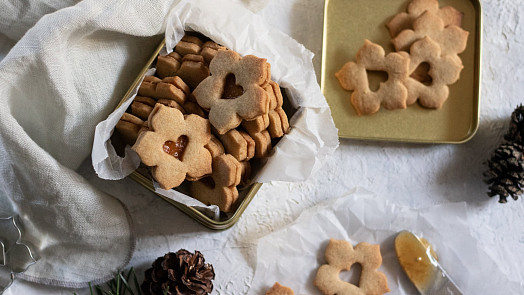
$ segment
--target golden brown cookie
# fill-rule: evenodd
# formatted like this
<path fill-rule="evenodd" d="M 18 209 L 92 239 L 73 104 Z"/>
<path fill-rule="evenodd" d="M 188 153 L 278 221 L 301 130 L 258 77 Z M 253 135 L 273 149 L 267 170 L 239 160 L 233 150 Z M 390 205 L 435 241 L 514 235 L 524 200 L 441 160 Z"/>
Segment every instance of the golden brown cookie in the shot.
<path fill-rule="evenodd" d="M 413 30 L 407 29 L 399 33 L 392 41 L 394 46 L 397 51 L 409 51 L 410 46 L 416 41 L 425 37 L 429 37 L 440 45 L 442 54 L 445 55 L 456 55 L 463 52 L 465 50 L 469 33 L 458 26 L 452 25 L 445 27 L 444 22 L 436 15 L 430 11 L 426 11 L 413 22 Z"/>
<path fill-rule="evenodd" d="M 153 97 L 157 99 L 170 99 L 175 101 L 180 104 L 182 104 L 185 102 L 187 95 L 190 91 L 189 87 L 178 75 L 173 77 L 166 77 L 156 84 L 155 94 Z"/>
<path fill-rule="evenodd" d="M 290 128 L 288 118 L 286 114 L 282 108 L 278 108 L 278 109 L 271 111 L 268 116 L 269 120 L 269 125 L 267 129 L 269 131 L 271 138 L 278 138 L 289 132 Z"/>
<path fill-rule="evenodd" d="M 387 285 L 387 279 L 385 275 L 378 270 L 382 262 L 382 257 L 380 252 L 379 245 L 373 245 L 363 242 L 356 245 L 354 249 L 348 241 L 331 239 L 325 253 L 327 264 L 322 265 L 318 270 L 313 284 L 325 295 L 331 295 L 335 294 L 340 295 L 377 294 L 383 294 L 390 291 Z M 339 275 L 341 271 L 349 271 L 354 263 L 359 263 L 362 267 L 359 284 L 356 286 L 340 279 Z"/>
<path fill-rule="evenodd" d="M 191 183 L 190 193 L 192 197 L 207 205 L 217 205 L 222 212 L 230 212 L 233 210 L 233 206 L 238 197 L 238 191 L 236 187 L 241 182 L 242 172 L 242 165 L 232 156 L 228 154 L 223 154 L 213 158 L 213 167 L 211 176 L 205 178 L 201 180 Z"/>
<path fill-rule="evenodd" d="M 134 99 L 133 103 L 131 105 L 131 113 L 140 118 L 143 120 L 147 120 L 153 108 L 156 103 L 156 101 L 150 97 L 136 96 Z"/>
<path fill-rule="evenodd" d="M 418 100 L 423 107 L 439 109 L 443 103 L 447 100 L 449 93 L 448 85 L 455 83 L 459 78 L 460 73 L 463 67 L 462 63 L 458 60 L 449 55 L 441 55 L 441 47 L 429 37 L 425 37 L 412 45 L 410 49 L 411 57 L 410 69 L 415 70 L 421 63 L 428 63 L 430 67 L 428 73 L 433 80 L 427 85 L 412 78 L 408 78 L 405 84 L 408 90 L 408 105 Z"/>
<path fill-rule="evenodd" d="M 268 156 L 270 151 L 272 148 L 271 141 L 271 137 L 268 131 L 266 130 L 261 131 L 261 132 L 250 135 L 253 139 L 255 143 L 255 152 L 254 157 L 257 158 L 262 158 Z"/>
<path fill-rule="evenodd" d="M 124 113 L 123 115 L 117 123 L 115 129 L 122 135 L 124 140 L 126 144 L 133 145 L 136 140 L 144 122 L 139 118 L 133 115 L 128 113 Z"/>
<path fill-rule="evenodd" d="M 186 34 L 181 40 L 175 47 L 175 51 L 181 55 L 184 56 L 188 54 L 191 54 L 196 55 L 200 53 L 203 43 L 198 37 Z"/>
<path fill-rule="evenodd" d="M 223 134 L 230 130 L 239 126 L 242 120 L 252 120 L 259 116 L 268 113 L 268 95 L 264 88 L 270 80 L 270 71 L 265 59 L 260 58 L 250 55 L 242 57 L 236 52 L 229 50 L 220 50 L 211 62 L 210 66 L 211 76 L 203 80 L 193 92 L 198 103 L 205 109 L 209 110 L 209 120 L 219 133 Z"/>
<path fill-rule="evenodd" d="M 463 13 L 450 6 L 439 8 L 438 0 L 412 0 L 407 7 L 407 14 L 405 11 L 394 16 L 386 25 L 390 33 L 391 37 L 395 37 L 400 32 L 407 29 L 413 29 L 413 22 L 426 11 L 430 11 L 439 17 L 443 22 L 445 27 L 450 25 L 461 26 L 462 23 Z"/>
<path fill-rule="evenodd" d="M 276 138 L 281 137 L 285 134 L 289 132 L 290 127 L 287 115 L 282 108 L 283 102 L 283 97 L 281 92 L 280 87 L 276 82 L 272 81 L 270 83 L 272 89 L 267 91 L 271 92 L 272 90 L 273 95 L 270 95 L 270 109 L 268 117 L 269 119 L 269 123 L 268 130 L 272 138 Z"/>
<path fill-rule="evenodd" d="M 219 138 L 223 145 L 226 152 L 232 155 L 239 161 L 243 161 L 248 160 L 254 157 L 255 153 L 255 142 L 246 132 L 237 130 L 238 129 L 233 129 L 222 135 L 219 135 Z"/>
<path fill-rule="evenodd" d="M 164 56 L 158 56 L 156 66 L 156 75 L 161 78 L 169 77 L 171 76 L 175 76 L 181 65 L 182 56 L 176 52 L 173 52 L 169 54 Z"/>
<path fill-rule="evenodd" d="M 209 141 L 211 137 L 210 126 L 207 120 L 195 115 L 190 115 L 184 116 L 178 109 L 167 107 L 161 104 L 156 104 L 154 109 L 150 116 L 148 125 L 150 129 L 149 131 L 141 132 L 136 142 L 132 148 L 135 150 L 144 164 L 151 167 L 153 176 L 163 189 L 170 189 L 179 185 L 188 177 L 195 179 L 211 173 L 211 156 L 209 151 L 204 147 Z"/>
<path fill-rule="evenodd" d="M 347 62 L 335 75 L 342 87 L 346 90 L 353 90 L 351 97 L 351 102 L 355 109 L 358 115 L 372 114 L 378 111 L 381 105 L 387 109 L 401 109 L 406 108 L 407 90 L 404 83 L 408 77 L 409 65 L 409 56 L 405 53 L 401 53 L 393 52 L 386 55 L 384 49 L 379 45 L 366 40 L 364 45 L 358 52 L 356 58 L 356 62 Z M 369 85 L 367 71 L 379 71 L 386 72 L 388 76 L 387 82 L 381 83 L 377 91 L 370 90 Z"/>
<path fill-rule="evenodd" d="M 251 175 L 251 166 L 250 161 L 246 161 L 248 160 L 240 162 L 242 166 L 242 173 L 241 182 L 238 184 L 241 185 L 247 185 L 249 182 Z"/>
<path fill-rule="evenodd" d="M 225 153 L 225 151 L 224 147 L 220 141 L 214 136 L 212 135 L 210 140 L 206 146 L 205 146 L 209 151 L 212 157 L 213 158 L 214 158 L 221 155 Z"/>
<path fill-rule="evenodd" d="M 204 61 L 204 59 L 201 55 L 187 54 L 182 59 L 182 63 L 178 71 L 177 70 L 177 75 L 181 77 L 191 88 L 196 88 L 199 83 L 210 75 L 210 71 L 207 65 Z"/>
<path fill-rule="evenodd" d="M 269 114 L 265 114 L 255 118 L 254 120 L 246 121 L 247 120 L 242 121 L 241 125 L 250 135 L 253 134 L 260 132 L 268 128 L 270 122 L 269 119 Z"/>
<path fill-rule="evenodd" d="M 293 290 L 285 286 L 281 285 L 277 282 L 266 292 L 266 295 L 294 295 L 294 294 Z"/>
<path fill-rule="evenodd" d="M 187 113 L 191 114 L 195 114 L 203 118 L 206 118 L 207 120 L 207 114 L 196 102 L 190 101 L 186 101 L 183 106 Z"/>
<path fill-rule="evenodd" d="M 162 104 L 169 107 L 175 108 L 182 112 L 184 114 L 186 114 L 186 112 L 184 108 L 179 104 L 176 101 L 167 99 L 160 99 L 156 102 Z"/>
<path fill-rule="evenodd" d="M 225 50 L 226 48 L 212 41 L 208 41 L 203 44 L 202 49 L 200 53 L 203 57 L 206 63 L 209 65 L 211 61 L 216 55 L 219 50 Z"/>
<path fill-rule="evenodd" d="M 156 88 L 156 84 L 162 81 L 158 78 L 153 76 L 145 76 L 138 90 L 138 95 L 141 96 L 151 97 L 155 97 Z"/>

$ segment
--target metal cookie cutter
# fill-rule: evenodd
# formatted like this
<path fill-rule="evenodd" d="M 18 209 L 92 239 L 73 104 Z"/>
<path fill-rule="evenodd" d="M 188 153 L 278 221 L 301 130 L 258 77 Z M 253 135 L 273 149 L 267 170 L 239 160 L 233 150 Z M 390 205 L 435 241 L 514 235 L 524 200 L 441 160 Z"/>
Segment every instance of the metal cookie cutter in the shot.
<path fill-rule="evenodd" d="M 5 218 L 0 218 L 0 294 L 2 294 L 13 282 L 17 274 L 25 272 L 28 268 L 36 262 L 35 257 L 29 246 L 22 241 L 22 231 L 17 216 L 12 216 Z"/>

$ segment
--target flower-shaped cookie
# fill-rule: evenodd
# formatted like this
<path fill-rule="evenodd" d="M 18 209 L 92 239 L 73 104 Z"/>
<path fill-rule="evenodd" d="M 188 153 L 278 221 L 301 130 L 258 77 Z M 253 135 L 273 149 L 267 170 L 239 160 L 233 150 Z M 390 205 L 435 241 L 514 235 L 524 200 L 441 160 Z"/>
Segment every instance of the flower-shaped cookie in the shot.
<path fill-rule="evenodd" d="M 264 88 L 270 79 L 270 69 L 266 59 L 259 58 L 252 55 L 242 57 L 236 52 L 229 50 L 220 50 L 211 62 L 209 67 L 211 75 L 202 81 L 196 88 L 193 93 L 199 105 L 209 110 L 209 118 L 210 122 L 221 135 L 230 130 L 239 126 L 243 119 L 247 120 L 251 120 L 261 115 L 268 113 L 269 103 L 268 95 Z"/>
<path fill-rule="evenodd" d="M 430 11 L 426 11 L 418 18 L 413 23 L 413 30 L 408 29 L 401 32 L 392 40 L 392 42 L 397 51 L 408 51 L 410 47 L 414 42 L 427 36 L 434 40 L 440 45 L 443 55 L 456 55 L 463 52 L 465 50 L 469 33 L 458 26 L 452 25 L 446 27 L 442 19 Z"/>
<path fill-rule="evenodd" d="M 334 294 L 343 295 L 370 294 L 383 294 L 389 291 L 386 276 L 381 272 L 377 270 L 382 262 L 382 256 L 378 245 L 373 245 L 363 242 L 356 245 L 354 249 L 348 241 L 331 239 L 325 253 L 327 264 L 323 265 L 318 269 L 314 284 L 323 294 L 330 295 Z M 362 268 L 358 286 L 352 284 L 341 280 L 339 276 L 340 272 L 345 270 L 349 271 L 354 263 L 359 263 Z"/>
<path fill-rule="evenodd" d="M 213 158 L 213 171 L 210 177 L 191 183 L 191 196 L 207 205 L 217 205 L 222 212 L 231 212 L 234 204 L 238 197 L 238 191 L 236 187 L 241 181 L 244 168 L 242 164 L 229 154 L 223 154 Z"/>
<path fill-rule="evenodd" d="M 444 26 L 455 25 L 461 27 L 463 14 L 451 6 L 447 6 L 440 8 L 438 0 L 412 0 L 407 7 L 407 13 L 403 12 L 396 15 L 386 24 L 391 36 L 394 37 L 400 32 L 406 29 L 411 29 L 414 21 L 417 18 L 426 11 L 430 11 L 443 20 Z"/>
<path fill-rule="evenodd" d="M 414 71 L 419 65 L 425 62 L 429 64 L 430 68 L 428 73 L 431 78 L 431 83 L 427 85 L 412 78 L 408 78 L 405 83 L 408 90 L 408 98 L 407 103 L 410 104 L 418 100 L 421 105 L 428 108 L 440 108 L 447 99 L 449 94 L 449 89 L 447 85 L 455 83 L 458 79 L 463 66 L 461 62 L 450 55 L 441 55 L 441 50 L 439 45 L 428 37 L 415 42 L 410 48 L 411 56 L 410 71 Z"/>
<path fill-rule="evenodd" d="M 343 88 L 347 90 L 353 90 L 351 97 L 351 101 L 358 115 L 365 114 L 371 114 L 377 112 L 381 105 L 388 109 L 401 109 L 406 108 L 407 90 L 403 83 L 408 78 L 409 57 L 405 52 L 401 53 L 393 52 L 386 55 L 384 49 L 379 45 L 366 40 L 364 45 L 358 52 L 356 58 L 356 62 L 347 62 L 335 75 Z M 383 71 L 388 74 L 388 78 L 386 82 L 382 83 L 377 91 L 370 90 L 368 81 L 367 70 L 378 71 Z"/>
<path fill-rule="evenodd" d="M 135 144 L 132 148 L 136 151 L 145 165 L 153 167 L 153 176 L 158 182 L 163 189 L 170 189 L 179 185 L 187 178 L 193 179 L 197 179 L 211 173 L 211 164 L 212 160 L 209 151 L 204 147 L 209 141 L 211 137 L 209 121 L 196 115 L 190 115 L 184 116 L 178 109 L 165 106 L 157 103 L 149 118 L 149 131 L 145 131 L 141 132 Z"/>

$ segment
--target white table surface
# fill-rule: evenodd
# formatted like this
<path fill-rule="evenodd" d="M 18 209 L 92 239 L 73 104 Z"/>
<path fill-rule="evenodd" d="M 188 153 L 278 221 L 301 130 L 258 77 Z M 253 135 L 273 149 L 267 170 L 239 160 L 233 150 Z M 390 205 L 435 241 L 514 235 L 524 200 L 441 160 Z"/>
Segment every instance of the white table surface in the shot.
<path fill-rule="evenodd" d="M 496 198 L 491 199 L 486 196 L 487 187 L 482 181 L 482 172 L 486 169 L 485 162 L 501 140 L 509 125 L 509 116 L 515 107 L 524 101 L 524 20 L 524 2 L 511 0 L 483 0 L 482 92 L 479 130 L 469 142 L 458 145 L 437 145 L 358 141 L 341 139 L 339 148 L 312 180 L 301 183 L 275 183 L 264 185 L 237 224 L 225 232 L 214 232 L 195 222 L 131 180 L 111 182 L 98 179 L 92 170 L 89 158 L 79 170 L 89 181 L 126 203 L 134 220 L 137 234 L 137 249 L 130 264 L 140 272 L 146 269 L 156 257 L 183 247 L 198 249 L 199 239 L 214 239 L 219 249 L 227 241 L 239 245 L 243 241 L 253 241 L 280 228 L 294 220 L 303 210 L 325 200 L 342 195 L 353 188 L 360 187 L 402 205 L 419 208 L 450 202 L 468 202 L 471 234 L 478 240 L 478 245 L 503 265 L 515 280 L 523 280 L 524 250 L 524 200 L 508 200 L 508 204 L 498 204 Z M 268 6 L 259 12 L 271 23 L 303 44 L 315 54 L 314 63 L 318 76 L 320 72 L 322 38 L 323 0 L 270 1 Z M 244 274 L 244 283 L 233 285 L 229 282 L 216 281 L 215 294 L 246 294 L 253 271 L 253 246 L 247 245 L 237 250 L 248 262 L 245 269 L 235 271 Z M 5 294 L 70 294 L 74 291 L 80 294 L 88 294 L 88 290 L 75 290 L 37 285 L 17 280 Z M 1 42 L 2 58 L 14 43 Z"/>

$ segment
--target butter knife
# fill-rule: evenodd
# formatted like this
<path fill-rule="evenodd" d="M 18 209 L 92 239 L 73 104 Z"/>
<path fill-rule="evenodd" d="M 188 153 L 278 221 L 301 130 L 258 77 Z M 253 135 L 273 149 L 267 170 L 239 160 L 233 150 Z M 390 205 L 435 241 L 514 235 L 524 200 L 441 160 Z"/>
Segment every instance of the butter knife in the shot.
<path fill-rule="evenodd" d="M 450 277 L 437 261 L 436 255 L 427 240 L 422 239 L 410 232 L 406 231 L 401 231 L 395 239 L 395 250 L 400 264 L 408 277 L 422 295 L 461 295 L 463 294 Z"/>

